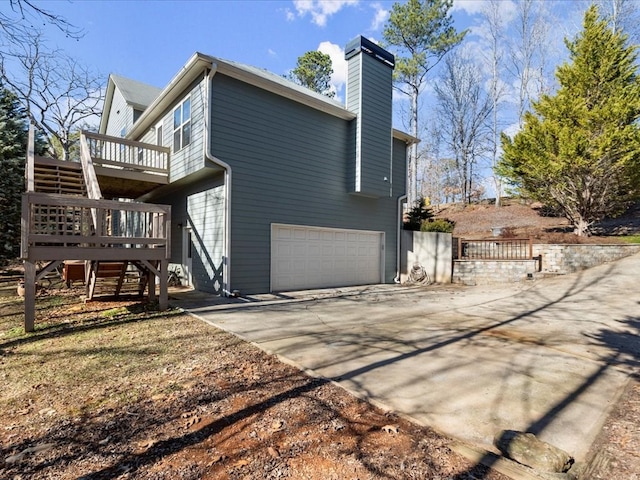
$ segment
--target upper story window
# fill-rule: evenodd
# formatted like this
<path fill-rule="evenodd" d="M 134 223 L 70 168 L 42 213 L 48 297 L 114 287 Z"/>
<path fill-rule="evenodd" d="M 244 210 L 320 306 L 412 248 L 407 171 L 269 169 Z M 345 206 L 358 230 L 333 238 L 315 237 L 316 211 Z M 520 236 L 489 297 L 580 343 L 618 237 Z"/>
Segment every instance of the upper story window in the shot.
<path fill-rule="evenodd" d="M 173 138 L 173 151 L 175 152 L 190 144 L 191 138 L 191 129 L 190 98 L 186 98 L 174 111 L 174 116 L 173 127 L 174 131 Z"/>

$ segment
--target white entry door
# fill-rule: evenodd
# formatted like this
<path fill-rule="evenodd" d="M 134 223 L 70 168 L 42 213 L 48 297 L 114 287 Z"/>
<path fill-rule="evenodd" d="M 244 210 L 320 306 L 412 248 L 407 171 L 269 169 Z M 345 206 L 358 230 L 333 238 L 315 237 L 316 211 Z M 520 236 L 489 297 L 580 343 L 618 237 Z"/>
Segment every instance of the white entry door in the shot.
<path fill-rule="evenodd" d="M 299 290 L 382 283 L 384 279 L 384 232 L 314 227 L 278 224 L 272 224 L 271 233 L 271 291 Z"/>

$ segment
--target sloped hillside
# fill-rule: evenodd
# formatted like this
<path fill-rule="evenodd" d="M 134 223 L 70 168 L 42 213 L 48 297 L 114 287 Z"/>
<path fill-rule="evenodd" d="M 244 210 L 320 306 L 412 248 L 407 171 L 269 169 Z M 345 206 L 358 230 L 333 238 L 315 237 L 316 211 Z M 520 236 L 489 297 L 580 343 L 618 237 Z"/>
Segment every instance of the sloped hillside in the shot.
<path fill-rule="evenodd" d="M 640 205 L 634 207 L 621 217 L 604 221 L 595 227 L 595 235 L 588 238 L 578 237 L 572 233 L 572 229 L 565 217 L 550 216 L 540 204 L 529 204 L 512 200 L 503 206 L 481 204 L 464 206 L 460 204 L 448 204 L 433 208 L 436 218 L 447 218 L 456 222 L 454 236 L 481 238 L 491 237 L 500 231 L 502 236 L 521 237 L 533 237 L 538 243 L 618 243 L 622 241 L 615 236 L 625 234 L 640 234 Z"/>

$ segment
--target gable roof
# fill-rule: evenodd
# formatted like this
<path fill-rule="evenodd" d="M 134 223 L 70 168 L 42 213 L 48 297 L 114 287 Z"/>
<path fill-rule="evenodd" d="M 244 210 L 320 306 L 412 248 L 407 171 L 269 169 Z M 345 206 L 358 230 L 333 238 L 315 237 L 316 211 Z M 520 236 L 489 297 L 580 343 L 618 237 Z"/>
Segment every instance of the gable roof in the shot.
<path fill-rule="evenodd" d="M 162 91 L 162 89 L 134 80 L 112 74 L 111 76 L 114 83 L 120 91 L 128 104 L 139 110 L 145 110 Z"/>
<path fill-rule="evenodd" d="M 224 74 L 270 91 L 307 104 L 321 110 L 329 110 L 338 109 L 332 112 L 327 112 L 346 119 L 354 119 L 356 115 L 346 109 L 344 105 L 334 99 L 302 86 L 280 75 L 278 75 L 265 69 L 252 66 L 229 60 L 216 59 L 219 72 Z"/>
<path fill-rule="evenodd" d="M 210 72 L 214 75 L 218 73 L 234 78 L 246 83 L 271 92 L 345 120 L 352 120 L 358 116 L 349 110 L 340 102 L 301 86 L 281 76 L 263 69 L 232 61 L 226 60 L 196 52 L 170 82 L 156 97 L 135 123 L 127 136 L 134 139 L 143 135 L 145 131 L 156 123 L 158 115 L 175 103 L 189 85 L 199 77 L 203 77 Z M 399 138 L 409 143 L 418 142 L 415 138 L 394 129 L 393 134 L 395 138 Z"/>
<path fill-rule="evenodd" d="M 136 110 L 143 111 L 159 96 L 163 89 L 114 74 L 110 74 L 107 87 L 99 129 L 100 133 L 104 133 L 113 100 L 116 87 L 122 95 L 127 104 Z"/>

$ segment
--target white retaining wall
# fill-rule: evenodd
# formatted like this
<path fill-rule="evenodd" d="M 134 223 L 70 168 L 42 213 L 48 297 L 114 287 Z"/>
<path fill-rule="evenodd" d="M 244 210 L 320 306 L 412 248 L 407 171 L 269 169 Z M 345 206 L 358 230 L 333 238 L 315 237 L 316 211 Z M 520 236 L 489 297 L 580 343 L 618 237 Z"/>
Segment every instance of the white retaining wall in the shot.
<path fill-rule="evenodd" d="M 414 264 L 418 264 L 424 268 L 431 281 L 437 283 L 451 283 L 452 279 L 452 273 L 451 262 L 453 257 L 452 250 L 452 235 L 448 233 L 428 232 L 423 232 L 403 230 L 401 238 L 401 262 L 400 279 L 401 283 L 407 283 L 409 274 Z"/>

